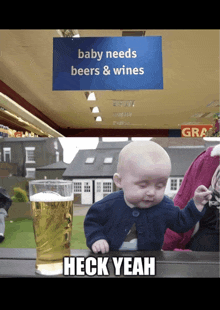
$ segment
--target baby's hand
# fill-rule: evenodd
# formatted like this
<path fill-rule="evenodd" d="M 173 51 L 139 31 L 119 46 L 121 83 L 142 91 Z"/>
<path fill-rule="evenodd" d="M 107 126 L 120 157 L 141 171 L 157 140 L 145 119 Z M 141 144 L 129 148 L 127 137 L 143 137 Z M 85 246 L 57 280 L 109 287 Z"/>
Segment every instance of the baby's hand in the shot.
<path fill-rule="evenodd" d="M 92 247 L 92 251 L 95 253 L 97 253 L 101 251 L 102 254 L 104 254 L 108 252 L 109 252 L 109 246 L 108 242 L 104 239 L 101 239 L 93 243 Z"/>
<path fill-rule="evenodd" d="M 193 199 L 196 206 L 199 211 L 202 211 L 204 206 L 212 197 L 212 192 L 207 189 L 204 185 L 200 185 L 196 190 L 194 194 L 194 195 Z"/>

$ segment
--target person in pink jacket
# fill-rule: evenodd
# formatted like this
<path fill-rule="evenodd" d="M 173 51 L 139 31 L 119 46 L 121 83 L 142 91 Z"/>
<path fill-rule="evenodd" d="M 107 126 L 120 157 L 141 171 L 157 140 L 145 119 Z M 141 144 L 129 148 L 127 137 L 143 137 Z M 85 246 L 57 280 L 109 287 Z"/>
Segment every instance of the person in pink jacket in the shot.
<path fill-rule="evenodd" d="M 206 151 L 202 152 L 193 162 L 188 169 L 185 175 L 180 188 L 174 199 L 174 205 L 182 209 L 186 206 L 187 202 L 192 198 L 197 187 L 202 184 L 209 188 L 211 184 L 212 178 L 214 174 L 219 166 L 220 152 L 220 145 L 214 147 L 209 147 Z M 217 246 L 218 247 L 217 251 L 219 251 L 219 246 L 215 245 L 213 250 L 212 246 L 205 246 L 198 244 L 191 246 L 186 246 L 191 240 L 195 227 L 185 233 L 177 233 L 167 228 L 166 232 L 164 236 L 164 241 L 162 249 L 167 251 L 178 250 L 183 250 L 187 248 L 192 250 L 203 251 L 215 251 Z M 216 238 L 219 238 L 219 232 L 216 236 Z M 200 238 L 195 241 L 199 243 Z M 219 213 L 216 213 L 218 216 L 219 218 Z M 214 242 L 217 243 L 217 241 Z"/>

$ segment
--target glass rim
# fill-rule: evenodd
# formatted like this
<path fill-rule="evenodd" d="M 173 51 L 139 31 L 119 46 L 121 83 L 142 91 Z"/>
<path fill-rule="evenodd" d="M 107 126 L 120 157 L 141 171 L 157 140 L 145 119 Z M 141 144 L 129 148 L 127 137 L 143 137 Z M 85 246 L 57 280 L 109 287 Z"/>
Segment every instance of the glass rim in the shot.
<path fill-rule="evenodd" d="M 36 184 L 49 183 L 47 184 L 51 183 L 54 184 L 52 183 L 64 184 L 68 184 L 68 183 L 72 184 L 73 182 L 70 180 L 52 179 L 43 179 L 41 180 L 35 180 L 29 181 L 29 184 Z"/>

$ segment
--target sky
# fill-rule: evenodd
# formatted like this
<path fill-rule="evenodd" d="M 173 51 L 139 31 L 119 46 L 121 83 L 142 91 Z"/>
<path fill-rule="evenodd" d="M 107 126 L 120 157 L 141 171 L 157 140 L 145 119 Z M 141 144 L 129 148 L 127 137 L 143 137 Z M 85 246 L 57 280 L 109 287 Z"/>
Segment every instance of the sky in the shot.
<path fill-rule="evenodd" d="M 64 151 L 64 155 L 63 160 L 66 163 L 71 163 L 77 152 L 81 149 L 96 149 L 97 145 L 98 145 L 99 139 L 98 137 L 90 138 L 83 138 L 79 137 L 77 138 L 73 138 L 67 137 L 69 138 L 59 138 L 59 140 L 62 146 Z M 128 140 L 128 138 L 103 138 L 103 141 L 124 141 Z M 140 140 L 149 140 L 152 138 L 146 138 L 142 137 L 144 138 L 132 138 L 133 141 Z"/>

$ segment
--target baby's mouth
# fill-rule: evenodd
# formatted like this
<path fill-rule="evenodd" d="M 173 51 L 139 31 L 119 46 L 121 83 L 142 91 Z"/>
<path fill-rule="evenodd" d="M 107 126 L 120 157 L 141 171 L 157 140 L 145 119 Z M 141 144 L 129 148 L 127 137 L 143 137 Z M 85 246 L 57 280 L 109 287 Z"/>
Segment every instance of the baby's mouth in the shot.
<path fill-rule="evenodd" d="M 153 200 L 144 200 L 140 203 L 139 207 L 142 208 L 147 208 L 153 205 L 154 201 L 153 203 Z"/>

